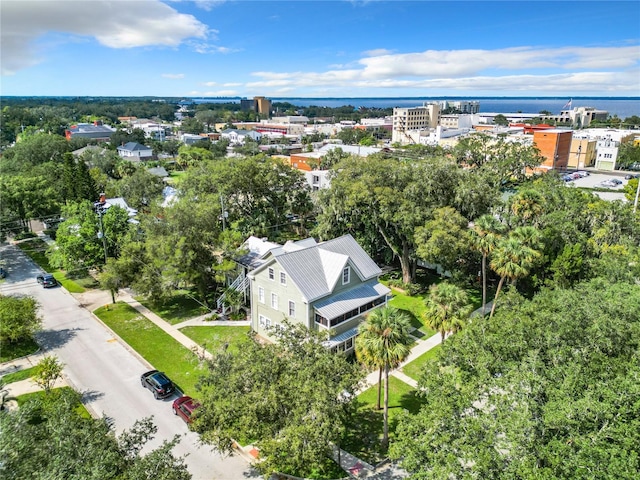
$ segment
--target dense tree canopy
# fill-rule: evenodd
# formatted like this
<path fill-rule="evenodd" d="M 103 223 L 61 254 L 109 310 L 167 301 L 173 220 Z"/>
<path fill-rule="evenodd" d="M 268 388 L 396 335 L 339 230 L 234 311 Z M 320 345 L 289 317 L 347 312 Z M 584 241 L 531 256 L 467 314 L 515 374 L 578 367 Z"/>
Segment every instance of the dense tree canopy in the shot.
<path fill-rule="evenodd" d="M 153 437 L 157 429 L 148 418 L 137 422 L 129 429 L 116 436 L 109 426 L 106 419 L 92 419 L 79 415 L 77 408 L 80 403 L 79 395 L 69 390 L 53 391 L 43 398 L 31 399 L 14 412 L 3 412 L 0 416 L 0 475 L 3 479 L 16 480 L 25 478 L 63 480 L 186 480 L 191 478 L 182 459 L 174 457 L 171 451 L 176 442 L 176 438 L 143 455 L 139 453 Z"/>
<path fill-rule="evenodd" d="M 0 295 L 0 345 L 32 338 L 33 334 L 41 328 L 42 321 L 38 314 L 38 304 L 34 298 L 27 296 L 21 297 L 9 295 Z"/>
<path fill-rule="evenodd" d="M 559 478 L 568 479 L 601 478 L 634 479 L 640 470 L 640 391 L 638 353 L 640 342 L 640 290 L 633 284 L 620 283 L 616 285 L 597 279 L 570 290 L 545 290 L 530 301 L 511 295 L 505 307 L 491 320 L 472 323 L 467 329 L 446 342 L 438 359 L 427 367 L 420 381 L 427 402 L 418 415 L 405 417 L 399 424 L 391 452 L 416 479 L 460 478 Z"/>
<path fill-rule="evenodd" d="M 260 450 L 261 461 L 255 465 L 267 474 L 276 471 L 303 476 L 325 468 L 332 444 L 338 442 L 355 408 L 352 400 L 360 375 L 359 367 L 341 355 L 332 354 L 322 343 L 323 337 L 307 330 L 299 324 L 293 325 L 285 321 L 275 333 L 278 343 L 265 345 L 251 339 L 235 352 L 225 351 L 217 353 L 208 364 L 208 372 L 201 380 L 199 387 L 202 406 L 198 409 L 194 425 L 205 441 L 224 451 L 230 451 L 234 439 L 251 439 Z"/>

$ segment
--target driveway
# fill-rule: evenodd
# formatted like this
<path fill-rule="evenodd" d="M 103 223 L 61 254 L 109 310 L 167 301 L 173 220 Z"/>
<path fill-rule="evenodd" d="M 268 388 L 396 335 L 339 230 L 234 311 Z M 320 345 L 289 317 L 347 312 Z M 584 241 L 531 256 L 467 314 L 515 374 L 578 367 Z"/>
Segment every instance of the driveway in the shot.
<path fill-rule="evenodd" d="M 121 343 L 62 287 L 44 289 L 34 280 L 40 270 L 17 247 L 4 244 L 0 245 L 0 258 L 5 262 L 8 272 L 7 278 L 0 286 L 0 294 L 25 294 L 33 296 L 40 304 L 44 330 L 38 335 L 38 341 L 47 353 L 56 355 L 65 365 L 64 372 L 66 379 L 75 389 L 83 394 L 83 401 L 89 410 L 99 415 L 105 415 L 112 419 L 116 433 L 131 427 L 136 420 L 151 415 L 158 429 L 156 438 L 149 443 L 149 448 L 154 448 L 175 435 L 180 435 L 180 442 L 173 450 L 177 456 L 188 455 L 185 461 L 194 479 L 226 479 L 261 478 L 242 457 L 236 455 L 228 457 L 212 451 L 210 447 L 200 445 L 199 436 L 187 429 L 186 424 L 172 413 L 171 404 L 173 399 L 155 400 L 150 392 L 140 386 L 140 374 L 149 369 L 148 365 Z"/>

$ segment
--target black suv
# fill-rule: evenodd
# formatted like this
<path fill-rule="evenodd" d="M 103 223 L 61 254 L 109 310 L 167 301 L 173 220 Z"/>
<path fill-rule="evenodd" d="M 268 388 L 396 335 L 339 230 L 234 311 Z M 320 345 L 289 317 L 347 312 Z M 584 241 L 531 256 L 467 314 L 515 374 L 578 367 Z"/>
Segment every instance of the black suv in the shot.
<path fill-rule="evenodd" d="M 45 288 L 53 287 L 57 286 L 57 281 L 52 274 L 46 274 L 46 273 L 37 276 L 37 282 L 39 283 Z"/>
<path fill-rule="evenodd" d="M 143 374 L 141 377 L 141 385 L 153 392 L 156 399 L 165 398 L 173 394 L 175 390 L 175 387 L 173 383 L 164 373 L 157 370 L 153 370 Z"/>

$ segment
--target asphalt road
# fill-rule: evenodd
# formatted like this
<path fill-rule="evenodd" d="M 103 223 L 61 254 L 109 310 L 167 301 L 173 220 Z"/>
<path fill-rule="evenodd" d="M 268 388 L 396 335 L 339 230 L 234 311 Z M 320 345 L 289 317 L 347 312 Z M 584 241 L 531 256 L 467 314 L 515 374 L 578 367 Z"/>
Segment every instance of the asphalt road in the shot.
<path fill-rule="evenodd" d="M 261 478 L 240 455 L 223 456 L 209 447 L 200 444 L 198 435 L 188 430 L 185 423 L 172 413 L 171 404 L 174 398 L 155 400 L 152 393 L 141 386 L 140 375 L 150 367 L 116 339 L 92 314 L 85 309 L 62 287 L 43 289 L 34 279 L 40 271 L 16 246 L 1 244 L 0 257 L 8 273 L 6 280 L 0 284 L 0 294 L 25 294 L 33 296 L 40 303 L 44 329 L 38 336 L 38 341 L 48 353 L 56 355 L 65 365 L 64 372 L 67 379 L 83 396 L 83 402 L 88 408 L 99 415 L 105 415 L 112 419 L 116 433 L 131 427 L 137 419 L 152 415 L 158 430 L 156 438 L 148 444 L 149 449 L 159 446 L 163 440 L 169 440 L 180 434 L 180 443 L 172 450 L 176 456 L 188 455 L 185 461 L 193 478 L 199 480 Z"/>

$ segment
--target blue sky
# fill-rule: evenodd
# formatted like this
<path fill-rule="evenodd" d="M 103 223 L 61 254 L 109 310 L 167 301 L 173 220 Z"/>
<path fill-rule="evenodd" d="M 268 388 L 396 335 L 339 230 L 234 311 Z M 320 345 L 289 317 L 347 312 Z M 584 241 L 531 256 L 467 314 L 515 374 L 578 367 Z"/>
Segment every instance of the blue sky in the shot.
<path fill-rule="evenodd" d="M 1 0 L 1 95 L 156 96 L 196 97 L 200 96 L 337 97 L 477 96 L 640 96 L 640 1 L 445 1 L 299 1 L 57 0 Z"/>

